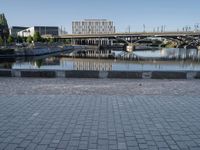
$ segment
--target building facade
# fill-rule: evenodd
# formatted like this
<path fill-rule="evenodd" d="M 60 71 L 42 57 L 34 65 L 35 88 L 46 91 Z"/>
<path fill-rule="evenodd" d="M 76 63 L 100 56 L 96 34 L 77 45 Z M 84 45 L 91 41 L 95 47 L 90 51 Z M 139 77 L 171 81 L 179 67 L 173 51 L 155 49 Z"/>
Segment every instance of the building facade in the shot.
<path fill-rule="evenodd" d="M 12 26 L 10 29 L 10 35 L 14 37 L 17 37 L 17 33 L 21 31 L 29 28 L 29 27 L 16 26 Z"/>
<path fill-rule="evenodd" d="M 33 26 L 35 27 L 31 27 L 21 31 L 16 34 L 19 36 L 24 37 L 33 36 L 35 32 L 39 32 L 41 36 L 58 36 L 59 32 L 59 28 L 55 26 Z"/>
<path fill-rule="evenodd" d="M 111 21 L 104 19 L 86 19 L 82 21 L 73 21 L 72 24 L 72 34 L 108 34 L 115 33 L 115 27 L 113 23 L 113 21 Z"/>

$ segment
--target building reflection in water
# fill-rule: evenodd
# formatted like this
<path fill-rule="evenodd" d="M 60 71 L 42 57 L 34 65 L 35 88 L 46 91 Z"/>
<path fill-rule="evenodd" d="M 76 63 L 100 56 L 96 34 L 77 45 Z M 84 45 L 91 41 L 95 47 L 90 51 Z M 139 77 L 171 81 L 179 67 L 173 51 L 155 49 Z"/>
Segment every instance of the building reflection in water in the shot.
<path fill-rule="evenodd" d="M 200 58 L 200 54 L 199 54 L 200 52 L 196 49 L 186 49 L 180 48 L 182 49 L 174 48 L 171 48 L 167 49 L 162 49 L 160 53 L 161 54 L 161 58 L 174 59 L 172 58 L 177 59 L 198 59 Z"/>
<path fill-rule="evenodd" d="M 62 57 L 54 57 L 42 58 L 41 60 L 35 59 L 23 61 L 15 61 L 12 65 L 8 65 L 0 64 L 0 67 L 3 68 L 24 69 L 46 69 L 69 70 L 83 70 L 112 71 L 110 70 L 119 71 L 126 71 L 143 70 L 143 71 L 156 70 L 200 70 L 200 51 L 193 49 L 161 49 L 163 50 L 149 51 L 151 50 L 145 51 L 137 51 L 133 52 L 139 57 L 144 58 L 144 60 L 137 60 L 129 61 L 117 59 L 113 60 L 105 59 L 78 59 Z"/>
<path fill-rule="evenodd" d="M 60 65 L 60 61 L 59 58 L 51 57 L 49 58 L 41 59 L 35 60 L 37 61 L 32 62 L 32 65 L 38 68 L 40 68 L 42 66 L 59 66 Z"/>
<path fill-rule="evenodd" d="M 94 60 L 96 61 L 92 60 L 82 61 L 78 60 L 80 61 L 74 61 L 73 64 L 73 70 L 91 70 L 106 71 L 111 71 L 112 69 L 112 64 L 113 63 L 109 62 L 104 61 L 106 62 L 101 61 L 101 62 Z"/>

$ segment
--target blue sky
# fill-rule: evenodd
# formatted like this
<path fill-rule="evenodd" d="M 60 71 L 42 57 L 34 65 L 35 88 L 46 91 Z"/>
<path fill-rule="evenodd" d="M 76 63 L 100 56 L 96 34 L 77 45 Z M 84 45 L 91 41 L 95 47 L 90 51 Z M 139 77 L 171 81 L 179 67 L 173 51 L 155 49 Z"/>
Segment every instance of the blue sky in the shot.
<path fill-rule="evenodd" d="M 188 25 L 193 27 L 195 23 L 200 23 L 200 0 L 56 0 L 58 1 L 50 0 L 0 0 L 0 13 L 5 13 L 7 19 L 10 26 L 17 25 L 25 26 L 42 25 L 50 25 L 63 26 L 70 34 L 71 30 L 71 22 L 75 20 L 92 19 L 98 19 L 96 18 L 113 20 L 116 26 L 117 31 L 122 32 L 127 31 L 129 25 L 132 31 L 143 31 L 143 24 L 145 24 L 147 30 L 151 31 L 155 28 L 165 25 L 167 30 L 177 30 L 177 28 L 181 28 Z"/>

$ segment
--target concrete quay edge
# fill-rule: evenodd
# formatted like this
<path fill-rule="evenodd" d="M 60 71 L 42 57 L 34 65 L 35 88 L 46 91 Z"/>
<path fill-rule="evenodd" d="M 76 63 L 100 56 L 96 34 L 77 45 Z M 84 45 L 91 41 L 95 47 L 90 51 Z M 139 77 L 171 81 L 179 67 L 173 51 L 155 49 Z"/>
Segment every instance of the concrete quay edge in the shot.
<path fill-rule="evenodd" d="M 83 70 L 85 71 L 79 70 L 42 70 L 34 69 L 36 70 L 24 69 L 0 69 L 0 77 L 18 77 L 47 78 L 101 78 L 99 79 L 108 78 L 112 78 L 131 79 L 200 79 L 200 71 L 91 71 Z"/>

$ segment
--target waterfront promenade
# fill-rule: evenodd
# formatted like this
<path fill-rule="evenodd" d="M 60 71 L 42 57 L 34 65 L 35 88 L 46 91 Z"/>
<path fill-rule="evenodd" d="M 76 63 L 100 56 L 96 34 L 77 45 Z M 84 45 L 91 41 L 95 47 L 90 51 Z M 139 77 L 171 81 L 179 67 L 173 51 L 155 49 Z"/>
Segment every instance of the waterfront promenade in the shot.
<path fill-rule="evenodd" d="M 10 150 L 14 149 L 21 150 L 25 149 L 30 150 L 34 149 L 43 150 L 52 150 L 56 149 L 61 150 L 108 150 L 135 150 L 139 149 L 162 150 L 200 150 L 200 98 L 199 94 L 200 84 L 200 80 L 156 80 L 148 79 L 140 80 L 118 79 L 74 79 L 56 78 L 52 79 L 30 78 L 0 78 L 0 149 Z"/>

